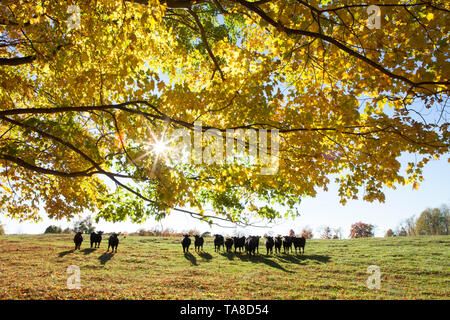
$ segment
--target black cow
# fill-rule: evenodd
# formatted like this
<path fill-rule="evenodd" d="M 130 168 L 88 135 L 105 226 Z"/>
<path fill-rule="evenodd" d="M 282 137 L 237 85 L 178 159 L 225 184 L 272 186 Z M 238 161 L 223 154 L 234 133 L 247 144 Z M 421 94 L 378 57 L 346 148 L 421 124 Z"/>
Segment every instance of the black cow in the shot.
<path fill-rule="evenodd" d="M 284 253 L 289 253 L 289 249 L 292 252 L 293 237 L 289 236 L 285 236 L 282 238 L 283 250 L 284 248 Z"/>
<path fill-rule="evenodd" d="M 245 236 L 241 237 L 233 237 L 235 251 L 234 249 L 235 254 L 237 249 L 239 249 L 239 253 L 245 246 Z"/>
<path fill-rule="evenodd" d="M 94 248 L 99 248 L 102 238 L 103 231 L 99 231 L 97 232 L 92 232 L 90 236 L 91 249 L 94 245 Z"/>
<path fill-rule="evenodd" d="M 117 248 L 119 243 L 119 237 L 118 239 L 119 234 L 114 233 L 109 237 L 108 246 L 107 252 L 111 246 L 112 252 L 117 252 Z"/>
<path fill-rule="evenodd" d="M 256 244 L 256 250 L 259 255 L 259 241 L 261 237 L 259 236 L 252 236 L 252 237 L 254 240 Z"/>
<path fill-rule="evenodd" d="M 303 254 L 306 242 L 306 238 L 302 236 L 303 237 L 294 237 L 293 242 L 293 243 L 295 250 L 296 254 L 297 252 L 297 248 L 299 248 L 299 254 L 301 250 Z"/>
<path fill-rule="evenodd" d="M 182 238 L 181 242 L 183 249 L 183 251 L 184 253 L 189 252 L 189 247 L 191 243 L 191 239 L 190 239 L 189 235 L 185 234 L 183 237 L 183 240 Z"/>
<path fill-rule="evenodd" d="M 222 246 L 224 251 L 224 237 L 221 235 L 215 234 L 214 237 L 214 243 L 215 251 L 220 251 L 220 247 Z"/>
<path fill-rule="evenodd" d="M 274 240 L 272 236 L 267 236 L 266 238 L 265 247 L 266 245 L 267 255 L 269 255 L 269 251 L 272 255 L 273 251 L 274 243 Z"/>
<path fill-rule="evenodd" d="M 280 236 L 276 236 L 278 237 L 275 237 L 274 242 L 275 249 L 275 253 L 281 253 L 282 239 Z"/>
<path fill-rule="evenodd" d="M 234 243 L 233 238 L 228 237 L 225 239 L 225 243 L 226 251 L 229 252 L 231 251 L 233 244 Z"/>
<path fill-rule="evenodd" d="M 75 247 L 75 251 L 76 249 L 80 250 L 81 245 L 83 241 L 82 233 L 81 232 L 77 232 L 75 235 L 73 241 L 74 239 Z"/>
<path fill-rule="evenodd" d="M 196 252 L 197 251 L 200 251 L 200 249 L 203 251 L 204 238 L 202 236 L 197 235 L 193 236 L 195 237 L 194 243 Z"/>
<path fill-rule="evenodd" d="M 245 241 L 245 251 L 247 254 L 254 255 L 256 254 L 256 248 L 259 240 L 257 237 L 249 236 Z"/>

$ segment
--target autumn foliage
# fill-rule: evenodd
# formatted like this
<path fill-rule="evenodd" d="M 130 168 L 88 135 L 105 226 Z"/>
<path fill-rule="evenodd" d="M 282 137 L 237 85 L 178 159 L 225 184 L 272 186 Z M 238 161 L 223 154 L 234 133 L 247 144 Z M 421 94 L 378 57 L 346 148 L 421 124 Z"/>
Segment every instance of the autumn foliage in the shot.
<path fill-rule="evenodd" d="M 151 216 L 160 220 L 175 210 L 208 222 L 232 221 L 245 226 L 253 218 L 270 220 L 298 216 L 300 199 L 314 196 L 335 178 L 341 203 L 360 197 L 367 201 L 385 201 L 383 188 L 409 184 L 416 188 L 423 179 L 422 172 L 429 161 L 448 154 L 450 136 L 445 102 L 448 97 L 450 64 L 448 60 L 450 3 L 446 1 L 418 2 L 399 0 L 398 4 L 380 5 L 383 20 L 380 29 L 367 28 L 368 5 L 356 0 L 270 1 L 224 0 L 217 1 L 129 0 L 69 1 L 79 8 L 79 26 L 69 28 L 72 17 L 66 1 L 8 0 L 0 3 L 0 209 L 2 214 L 22 220 L 39 220 L 41 207 L 51 219 L 71 218 L 89 210 L 99 220 L 140 222 Z M 202 132 L 211 130 L 225 138 L 228 129 L 278 130 L 280 138 L 279 169 L 272 175 L 260 175 L 261 161 L 250 163 L 248 157 L 235 151 L 233 161 L 210 164 L 192 162 L 178 165 L 167 164 L 164 155 L 171 153 L 175 130 L 184 129 L 195 135 L 195 121 L 202 122 Z M 399 156 L 406 153 L 417 154 L 417 161 L 409 163 L 404 171 L 400 168 Z M 225 141 L 248 146 L 248 139 L 233 136 Z M 431 121 L 422 116 L 423 109 L 437 114 Z M 204 138 L 200 143 L 200 153 L 211 146 Z M 211 153 L 220 154 L 221 145 L 216 146 Z"/>
<path fill-rule="evenodd" d="M 392 229 L 388 229 L 385 234 L 385 237 L 391 237 L 395 236 L 395 234 L 393 230 Z"/>
<path fill-rule="evenodd" d="M 302 229 L 300 236 L 304 237 L 306 239 L 312 239 L 313 237 L 313 232 L 311 228 L 307 227 L 306 227 Z"/>
<path fill-rule="evenodd" d="M 375 227 L 373 225 L 364 223 L 362 222 L 358 222 L 351 225 L 351 228 L 349 237 L 352 238 L 360 238 L 373 237 L 374 235 L 373 231 Z"/>

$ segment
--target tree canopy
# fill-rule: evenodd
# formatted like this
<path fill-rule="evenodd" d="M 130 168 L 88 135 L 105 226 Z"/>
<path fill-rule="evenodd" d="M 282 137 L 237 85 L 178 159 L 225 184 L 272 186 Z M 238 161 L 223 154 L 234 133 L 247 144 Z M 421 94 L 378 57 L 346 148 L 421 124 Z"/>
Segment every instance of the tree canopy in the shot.
<path fill-rule="evenodd" d="M 272 220 L 283 216 L 297 216 L 300 198 L 315 195 L 319 188 L 327 190 L 331 177 L 336 177 L 342 203 L 360 197 L 368 201 L 385 201 L 382 188 L 411 183 L 416 189 L 422 179 L 422 169 L 429 160 L 443 156 L 450 150 L 446 104 L 449 90 L 449 1 L 388 1 L 377 4 L 381 15 L 380 28 L 368 28 L 368 5 L 355 0 L 219 0 L 37 1 L 6 0 L 0 4 L 0 209 L 3 214 L 23 220 L 40 218 L 38 208 L 44 208 L 50 218 L 69 218 L 86 210 L 96 213 L 96 219 L 141 221 L 150 215 L 160 219 L 175 209 L 208 222 L 226 220 L 245 225 L 252 216 Z M 225 136 L 227 129 L 279 130 L 278 170 L 270 175 L 260 174 L 262 162 L 241 161 L 170 163 L 163 156 L 172 151 L 166 139 L 182 128 L 194 134 L 199 121 L 203 132 L 213 129 L 216 134 Z M 399 159 L 401 153 L 415 153 L 418 160 L 401 173 Z M 155 145 L 164 142 L 163 152 L 155 152 Z M 208 139 L 204 139 L 201 146 L 208 148 Z M 433 121 L 425 116 L 433 111 Z M 210 153 L 219 154 L 217 145 Z M 243 140 L 233 135 L 232 141 Z"/>
<path fill-rule="evenodd" d="M 415 222 L 416 230 L 417 235 L 448 235 L 450 227 L 450 208 L 444 204 L 441 208 L 428 208 L 422 212 Z"/>

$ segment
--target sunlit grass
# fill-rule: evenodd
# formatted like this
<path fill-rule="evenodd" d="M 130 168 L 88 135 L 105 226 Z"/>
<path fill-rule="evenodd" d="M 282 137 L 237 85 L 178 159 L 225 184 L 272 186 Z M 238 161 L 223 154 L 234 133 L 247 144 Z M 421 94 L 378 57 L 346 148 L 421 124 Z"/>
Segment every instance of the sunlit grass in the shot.
<path fill-rule="evenodd" d="M 304 256 L 294 254 L 266 256 L 262 245 L 258 256 L 250 257 L 244 254 L 230 254 L 214 252 L 211 238 L 206 239 L 205 252 L 196 254 L 192 249 L 190 255 L 183 255 L 179 238 L 163 237 L 129 237 L 121 240 L 117 254 L 106 253 L 107 243 L 104 238 L 100 249 L 89 249 L 87 234 L 80 251 L 73 252 L 72 235 L 9 235 L 0 237 L 0 299 L 7 299 L 448 299 L 450 295 L 450 236 L 341 240 L 308 240 Z M 66 272 L 68 265 L 79 265 L 81 272 L 81 290 L 71 290 L 67 288 L 67 278 L 71 275 Z M 366 268 L 370 265 L 378 265 L 381 270 L 381 289 L 367 289 L 366 282 L 369 275 Z"/>

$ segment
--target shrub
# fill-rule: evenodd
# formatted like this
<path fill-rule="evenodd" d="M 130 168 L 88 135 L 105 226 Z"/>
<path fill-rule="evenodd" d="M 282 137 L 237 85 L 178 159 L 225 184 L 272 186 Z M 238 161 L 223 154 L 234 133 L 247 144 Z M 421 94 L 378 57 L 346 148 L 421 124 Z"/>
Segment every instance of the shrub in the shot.
<path fill-rule="evenodd" d="M 153 236 L 154 234 L 155 233 L 151 231 L 151 230 L 139 229 L 137 233 L 137 235 L 142 236 Z"/>
<path fill-rule="evenodd" d="M 62 228 L 54 225 L 49 225 L 51 226 L 48 226 L 44 232 L 44 234 L 53 234 L 62 233 Z"/>
<path fill-rule="evenodd" d="M 69 228 L 65 228 L 62 232 L 62 233 L 67 234 L 73 233 L 73 230 Z"/>
<path fill-rule="evenodd" d="M 395 236 L 395 234 L 392 229 L 388 229 L 386 232 L 384 237 L 391 237 Z"/>

